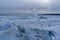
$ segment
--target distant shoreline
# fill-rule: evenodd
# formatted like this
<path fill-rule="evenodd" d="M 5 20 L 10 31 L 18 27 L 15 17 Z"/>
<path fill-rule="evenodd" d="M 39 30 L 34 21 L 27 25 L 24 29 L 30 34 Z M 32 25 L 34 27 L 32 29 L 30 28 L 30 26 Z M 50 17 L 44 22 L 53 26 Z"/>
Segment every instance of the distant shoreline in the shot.
<path fill-rule="evenodd" d="M 26 15 L 24 16 L 28 15 L 32 16 L 30 15 L 38 15 L 36 16 L 43 15 L 52 15 L 52 16 L 56 15 L 60 15 L 60 14 L 38 14 L 40 13 L 36 14 L 32 13 L 33 14 L 21 13 L 9 13 L 3 14 L 4 13 L 0 14 L 0 16 L 19 16 Z"/>

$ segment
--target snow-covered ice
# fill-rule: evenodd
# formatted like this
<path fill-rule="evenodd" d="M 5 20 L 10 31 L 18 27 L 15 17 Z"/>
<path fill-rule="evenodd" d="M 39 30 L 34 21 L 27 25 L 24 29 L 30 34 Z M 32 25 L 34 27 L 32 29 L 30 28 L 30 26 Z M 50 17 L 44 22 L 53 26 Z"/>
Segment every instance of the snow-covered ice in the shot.
<path fill-rule="evenodd" d="M 50 30 L 56 33 L 54 33 L 56 37 L 56 40 L 59 40 L 60 39 L 60 27 L 59 27 L 60 26 L 60 15 L 37 15 L 37 14 L 32 15 L 32 14 L 28 15 L 27 14 L 26 15 L 25 14 L 24 15 L 19 15 L 19 16 L 18 15 L 15 15 L 15 16 L 0 16 L 0 40 L 17 40 L 20 39 L 20 40 L 25 40 L 24 38 L 25 38 L 25 37 L 22 37 L 22 38 L 18 38 L 16 37 L 16 33 L 18 33 L 18 32 L 16 32 L 17 30 L 16 27 L 17 27 L 17 25 L 20 25 L 21 27 L 24 27 L 26 30 L 27 33 L 26 34 L 22 34 L 25 35 L 25 36 L 28 35 L 28 36 L 26 37 L 26 40 L 29 40 L 30 39 L 30 40 L 42 40 L 37 38 L 35 39 L 35 37 L 33 36 L 35 33 L 34 32 L 33 29 L 39 29 L 39 30 L 43 30 L 44 29 L 44 30 Z M 50 38 L 46 39 L 49 40 Z M 47 35 L 47 32 L 46 32 L 46 35 Z M 44 36 L 43 34 L 40 34 Z M 31 34 L 29 34 L 31 32 Z M 37 36 L 36 34 L 35 36 Z M 28 37 L 29 39 L 27 39 Z M 37 31 L 36 32 L 38 33 Z M 48 36 L 45 36 L 48 37 Z M 31 38 L 31 39 L 30 38 Z"/>

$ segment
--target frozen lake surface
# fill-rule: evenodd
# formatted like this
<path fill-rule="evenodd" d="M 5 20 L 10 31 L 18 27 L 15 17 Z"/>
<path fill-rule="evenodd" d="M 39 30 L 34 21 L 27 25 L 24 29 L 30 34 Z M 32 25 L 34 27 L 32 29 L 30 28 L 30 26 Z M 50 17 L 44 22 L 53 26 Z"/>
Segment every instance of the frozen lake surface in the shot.
<path fill-rule="evenodd" d="M 55 34 L 56 38 L 56 40 L 60 40 L 60 15 L 44 15 L 30 14 L 31 15 L 27 14 L 29 15 L 25 14 L 26 15 L 23 14 L 21 15 L 4 15 L 0 16 L 0 40 L 17 40 L 16 35 L 16 34 L 15 30 L 14 25 L 20 25 L 26 29 L 31 29 L 29 28 L 35 29 L 33 28 L 42 29 L 41 27 L 43 27 L 44 30 L 50 30 L 56 32 Z M 28 31 L 27 30 L 27 32 L 28 32 Z M 33 32 L 33 31 L 32 30 L 32 32 Z M 33 39 L 33 38 L 32 37 L 32 39 Z M 23 38 L 23 40 L 24 40 L 24 39 Z"/>

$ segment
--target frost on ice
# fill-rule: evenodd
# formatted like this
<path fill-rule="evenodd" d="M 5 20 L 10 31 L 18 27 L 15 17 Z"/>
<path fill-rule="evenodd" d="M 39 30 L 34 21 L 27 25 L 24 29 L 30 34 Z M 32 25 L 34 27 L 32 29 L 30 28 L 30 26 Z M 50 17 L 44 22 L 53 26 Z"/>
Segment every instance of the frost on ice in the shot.
<path fill-rule="evenodd" d="M 33 14 L 35 15 L 31 14 L 30 15 L 28 14 L 23 15 L 25 14 L 21 15 L 15 15 L 11 16 L 13 15 L 9 16 L 0 16 L 0 20 L 1 18 L 0 23 L 0 40 L 56 40 L 54 39 L 59 40 L 60 38 L 59 29 L 60 30 L 59 28 L 60 24 L 60 18 L 59 20 L 60 16 L 54 15 L 55 16 L 49 15 L 39 15 L 35 14 L 37 15 Z M 57 35 L 58 33 L 59 35 Z"/>

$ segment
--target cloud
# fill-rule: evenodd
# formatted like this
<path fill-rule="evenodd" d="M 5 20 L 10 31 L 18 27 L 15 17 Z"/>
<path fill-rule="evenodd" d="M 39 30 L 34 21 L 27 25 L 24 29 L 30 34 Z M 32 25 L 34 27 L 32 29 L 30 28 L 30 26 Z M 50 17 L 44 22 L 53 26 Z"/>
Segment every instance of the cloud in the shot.
<path fill-rule="evenodd" d="M 20 11 L 21 12 L 21 10 L 25 12 L 24 10 L 30 11 L 31 12 L 30 10 L 36 9 L 36 11 L 38 11 L 38 12 L 47 12 L 48 11 L 48 12 L 60 12 L 60 0 L 51 0 L 51 2 L 49 4 L 45 4 L 41 0 L 33 0 L 33 1 L 32 0 L 0 0 L 0 12 L 11 12 L 11 9 L 14 12 L 14 11 L 17 11 L 17 12 Z M 38 1 L 40 1 L 39 3 Z M 41 3 L 42 2 L 42 3 Z M 42 3 L 43 3 L 43 4 Z"/>

